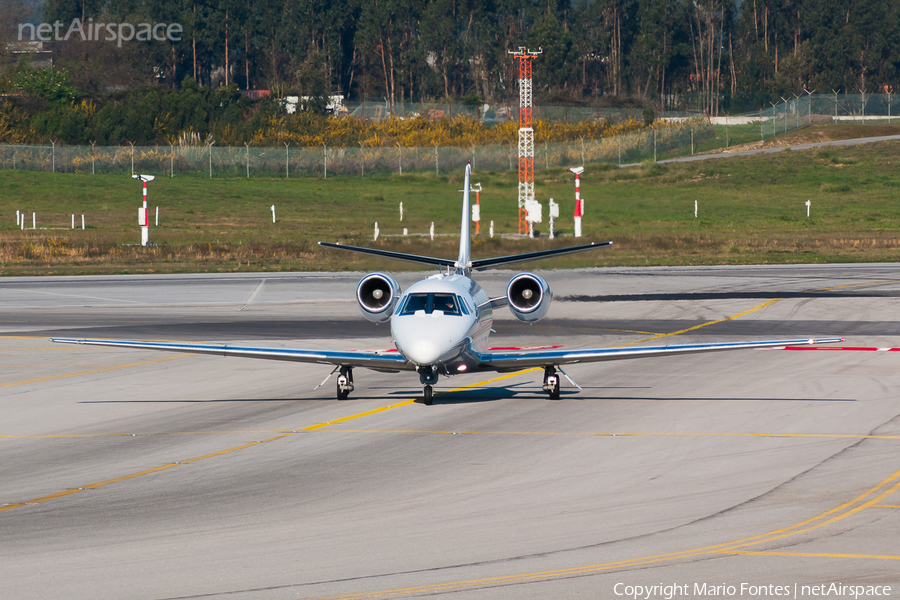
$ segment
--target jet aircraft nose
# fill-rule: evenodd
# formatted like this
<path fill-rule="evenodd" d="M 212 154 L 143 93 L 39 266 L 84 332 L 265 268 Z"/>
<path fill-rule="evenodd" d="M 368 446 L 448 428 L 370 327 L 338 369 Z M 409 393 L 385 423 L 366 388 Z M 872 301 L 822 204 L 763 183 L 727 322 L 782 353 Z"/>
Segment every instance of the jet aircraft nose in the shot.
<path fill-rule="evenodd" d="M 407 358 L 414 363 L 420 365 L 430 365 L 436 363 L 441 356 L 442 352 L 440 345 L 433 340 L 417 340 L 408 348 L 403 348 Z"/>

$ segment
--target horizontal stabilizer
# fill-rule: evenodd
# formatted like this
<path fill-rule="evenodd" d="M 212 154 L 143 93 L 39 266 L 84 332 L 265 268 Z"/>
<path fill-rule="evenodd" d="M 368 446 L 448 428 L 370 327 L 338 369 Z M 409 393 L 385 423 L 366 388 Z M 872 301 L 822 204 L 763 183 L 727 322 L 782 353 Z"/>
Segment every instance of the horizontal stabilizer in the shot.
<path fill-rule="evenodd" d="M 613 241 L 598 243 L 593 243 L 585 245 L 547 250 L 528 253 L 488 259 L 472 261 L 471 269 L 475 271 L 485 270 L 497 267 L 528 262 L 553 257 L 571 254 L 604 247 L 612 246 Z"/>
<path fill-rule="evenodd" d="M 430 257 L 383 250 L 337 244 L 325 242 L 317 242 L 322 246 L 360 253 L 375 255 L 413 263 L 437 266 L 455 267 L 456 261 L 452 260 Z"/>

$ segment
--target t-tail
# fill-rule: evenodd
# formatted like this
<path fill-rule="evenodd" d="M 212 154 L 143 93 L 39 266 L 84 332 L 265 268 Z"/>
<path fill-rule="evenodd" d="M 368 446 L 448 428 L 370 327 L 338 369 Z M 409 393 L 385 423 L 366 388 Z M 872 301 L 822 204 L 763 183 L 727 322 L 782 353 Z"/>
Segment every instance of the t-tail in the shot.
<path fill-rule="evenodd" d="M 470 202 L 471 180 L 471 163 L 467 163 L 465 169 L 462 214 L 460 232 L 459 254 L 456 264 L 456 273 L 465 276 L 469 276 L 471 265 L 470 241 L 471 237 Z"/>
<path fill-rule="evenodd" d="M 471 163 L 465 167 L 465 173 L 459 252 L 457 260 L 423 256 L 384 250 L 344 245 L 319 241 L 321 246 L 391 258 L 403 261 L 453 269 L 459 274 L 469 276 L 472 271 L 479 271 L 553 257 L 571 254 L 613 245 L 612 241 L 588 244 L 564 248 L 560 248 L 479 260 L 471 260 L 470 243 L 471 236 L 470 215 Z"/>

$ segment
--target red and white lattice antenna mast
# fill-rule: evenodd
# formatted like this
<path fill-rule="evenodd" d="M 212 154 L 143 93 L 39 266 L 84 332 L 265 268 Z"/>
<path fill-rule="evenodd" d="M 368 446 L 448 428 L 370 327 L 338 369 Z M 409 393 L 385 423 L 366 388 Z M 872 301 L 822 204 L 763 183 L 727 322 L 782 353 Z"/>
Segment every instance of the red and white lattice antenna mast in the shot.
<path fill-rule="evenodd" d="M 526 208 L 534 199 L 534 131 L 532 127 L 532 62 L 538 55 L 542 53 L 542 49 L 535 51 L 528 50 L 524 47 L 519 47 L 518 51 L 509 51 L 510 55 L 515 56 L 519 61 L 519 81 L 520 95 L 518 145 L 518 172 L 519 176 L 518 193 L 518 234 L 528 233 L 528 225 L 526 221 L 527 212 Z"/>

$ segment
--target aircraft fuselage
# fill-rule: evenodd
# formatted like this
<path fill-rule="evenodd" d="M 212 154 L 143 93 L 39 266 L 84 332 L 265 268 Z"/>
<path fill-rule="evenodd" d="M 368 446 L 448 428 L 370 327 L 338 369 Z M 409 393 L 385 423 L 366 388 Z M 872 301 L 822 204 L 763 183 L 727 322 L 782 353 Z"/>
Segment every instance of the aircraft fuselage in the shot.
<path fill-rule="evenodd" d="M 403 293 L 397 304 L 397 308 L 390 320 L 392 337 L 399 353 L 418 368 L 420 372 L 432 370 L 436 373 L 450 375 L 477 369 L 479 360 L 472 354 L 486 352 L 493 318 L 488 295 L 472 278 L 457 274 L 446 275 L 438 274 L 416 283 Z"/>

